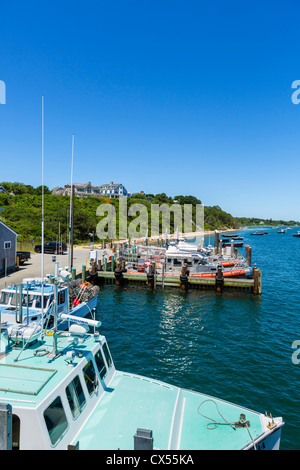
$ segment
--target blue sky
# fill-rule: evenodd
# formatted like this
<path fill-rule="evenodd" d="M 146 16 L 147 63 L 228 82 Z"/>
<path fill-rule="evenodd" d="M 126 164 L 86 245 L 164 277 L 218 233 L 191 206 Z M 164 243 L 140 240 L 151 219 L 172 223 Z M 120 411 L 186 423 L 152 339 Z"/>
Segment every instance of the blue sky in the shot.
<path fill-rule="evenodd" d="M 143 190 L 147 193 L 190 194 L 197 196 L 206 205 L 218 205 L 235 216 L 251 216 L 300 220 L 299 188 L 300 122 L 300 107 L 291 103 L 292 82 L 300 78 L 299 45 L 300 41 L 299 2 L 247 1 L 135 1 L 99 1 L 85 2 L 7 2 L 1 5 L 0 54 L 0 79 L 6 83 L 6 105 L 0 105 L 0 135 L 1 181 L 17 181 L 38 186 L 41 182 L 41 98 L 43 94 L 45 103 L 45 183 L 49 188 L 70 183 L 72 133 L 75 133 L 74 182 L 92 182 L 95 186 L 111 181 L 123 183 L 130 192 Z"/>

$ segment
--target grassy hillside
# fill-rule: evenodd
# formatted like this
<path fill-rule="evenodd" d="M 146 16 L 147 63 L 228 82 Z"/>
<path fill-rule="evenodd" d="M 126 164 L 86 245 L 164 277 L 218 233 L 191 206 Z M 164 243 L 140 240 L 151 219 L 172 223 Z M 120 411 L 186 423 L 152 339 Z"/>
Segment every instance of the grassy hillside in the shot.
<path fill-rule="evenodd" d="M 18 241 L 33 241 L 37 244 L 41 238 L 41 221 L 42 209 L 41 188 L 36 188 L 29 187 L 29 191 L 26 191 L 27 186 L 18 183 L 16 192 L 13 186 L 8 187 L 10 191 L 14 191 L 15 195 L 0 193 L 1 220 L 19 234 Z M 98 240 L 96 234 L 96 227 L 101 218 L 96 216 L 97 207 L 101 204 L 110 204 L 116 209 L 116 222 L 118 234 L 119 210 L 119 201 L 105 198 L 75 198 L 74 207 L 74 243 L 81 243 L 89 241 L 89 233 L 95 232 L 95 241 Z M 46 188 L 44 201 L 45 213 L 45 240 L 57 240 L 59 231 L 64 242 L 68 240 L 70 201 L 69 196 L 55 196 Z M 183 204 L 192 204 L 193 208 L 192 217 L 195 223 L 196 204 L 201 202 L 193 196 L 177 196 L 173 199 L 163 194 L 152 195 L 136 194 L 127 200 L 128 208 L 134 204 L 141 203 L 146 206 L 150 215 L 151 204 L 179 204 L 183 209 Z M 236 228 L 240 225 L 232 215 L 222 211 L 220 207 L 204 207 L 205 229 L 228 228 Z M 176 230 L 173 214 L 171 212 L 171 232 Z M 151 236 L 151 220 L 149 214 L 149 236 Z M 136 217 L 128 217 L 128 225 Z M 0 183 L 3 186 L 8 183 Z M 194 225 L 193 230 L 197 230 Z"/>

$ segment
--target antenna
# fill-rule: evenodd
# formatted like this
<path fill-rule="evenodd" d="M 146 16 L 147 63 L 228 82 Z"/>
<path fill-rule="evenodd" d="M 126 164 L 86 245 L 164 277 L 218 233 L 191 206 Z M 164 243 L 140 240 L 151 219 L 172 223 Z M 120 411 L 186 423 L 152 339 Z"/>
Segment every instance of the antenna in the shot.
<path fill-rule="evenodd" d="M 70 200 L 70 208 L 69 227 L 69 242 L 68 261 L 68 267 L 69 271 L 70 271 L 72 267 L 71 264 L 71 239 L 72 219 L 72 208 L 73 188 L 73 169 L 74 149 L 74 134 L 73 132 L 72 139 L 72 152 L 71 171 L 71 181 Z"/>
<path fill-rule="evenodd" d="M 42 247 L 41 252 L 42 250 L 42 271 L 41 275 L 42 279 L 42 290 L 41 294 L 42 300 L 42 327 L 43 329 L 44 315 L 44 96 L 42 96 L 42 239 L 41 243 Z"/>

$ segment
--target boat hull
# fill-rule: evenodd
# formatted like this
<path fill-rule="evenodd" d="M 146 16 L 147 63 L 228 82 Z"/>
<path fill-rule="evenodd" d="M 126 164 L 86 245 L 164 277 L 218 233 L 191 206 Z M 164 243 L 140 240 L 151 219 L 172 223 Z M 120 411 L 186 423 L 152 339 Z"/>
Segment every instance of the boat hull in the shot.
<path fill-rule="evenodd" d="M 277 428 L 272 432 L 268 435 L 264 437 L 260 440 L 258 440 L 251 445 L 245 448 L 244 450 L 278 450 L 281 448 L 280 447 L 282 425 L 278 428 Z"/>

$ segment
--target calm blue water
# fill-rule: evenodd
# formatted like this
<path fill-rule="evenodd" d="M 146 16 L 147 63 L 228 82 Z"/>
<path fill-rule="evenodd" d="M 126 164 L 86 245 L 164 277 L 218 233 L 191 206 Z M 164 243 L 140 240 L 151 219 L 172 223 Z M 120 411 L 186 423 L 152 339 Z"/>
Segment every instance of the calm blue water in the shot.
<path fill-rule="evenodd" d="M 183 292 L 175 288 L 151 291 L 144 287 L 132 286 L 123 287 L 107 286 L 101 288 L 98 306 L 98 317 L 102 322 L 102 333 L 106 335 L 117 369 L 152 377 L 180 386 L 216 396 L 261 412 L 267 411 L 275 416 L 283 416 L 286 423 L 282 433 L 281 449 L 300 449 L 300 366 L 292 363 L 292 342 L 300 339 L 300 315 L 299 306 L 300 284 L 300 239 L 292 236 L 296 229 L 288 230 L 282 235 L 275 229 L 268 229 L 268 235 L 260 237 L 250 236 L 252 229 L 239 232 L 252 247 L 252 260 L 263 272 L 262 282 L 263 290 L 261 297 L 253 297 L 248 294 L 227 293 L 222 295 L 194 290 Z"/>

